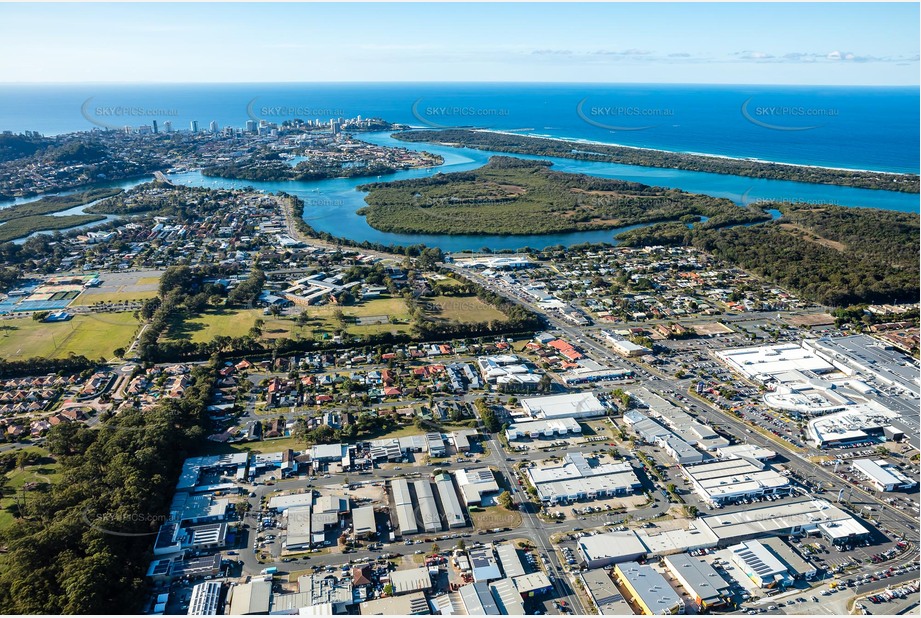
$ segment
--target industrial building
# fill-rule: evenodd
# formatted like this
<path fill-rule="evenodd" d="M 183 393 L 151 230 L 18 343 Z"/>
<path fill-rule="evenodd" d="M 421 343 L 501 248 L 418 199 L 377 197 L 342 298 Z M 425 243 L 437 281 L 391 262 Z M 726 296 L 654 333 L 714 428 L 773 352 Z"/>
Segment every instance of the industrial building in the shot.
<path fill-rule="evenodd" d="M 289 508 L 312 506 L 314 502 L 314 497 L 312 491 L 308 491 L 304 493 L 274 496 L 268 501 L 268 509 L 281 512 Z"/>
<path fill-rule="evenodd" d="M 471 616 L 484 615 L 501 615 L 499 608 L 486 581 L 479 581 L 460 587 L 458 591 L 467 614 Z"/>
<path fill-rule="evenodd" d="M 431 483 L 427 480 L 418 480 L 413 482 L 419 507 L 419 512 L 422 525 L 426 532 L 436 532 L 442 530 L 442 525 L 441 518 L 434 495 Z"/>
<path fill-rule="evenodd" d="M 585 565 L 590 569 L 604 568 L 618 563 L 635 561 L 648 554 L 648 549 L 638 537 L 635 531 L 629 530 L 622 532 L 614 532 L 585 536 L 579 539 L 577 543 L 577 551 Z"/>
<path fill-rule="evenodd" d="M 614 583 L 606 569 L 594 569 L 582 572 L 580 576 L 587 592 L 600 615 L 609 616 L 634 616 L 632 609 Z"/>
<path fill-rule="evenodd" d="M 553 587 L 547 575 L 542 571 L 532 573 L 519 575 L 511 579 L 515 587 L 522 598 L 529 598 L 547 593 L 551 591 Z"/>
<path fill-rule="evenodd" d="M 421 592 L 362 601 L 359 606 L 361 615 L 401 616 L 406 615 L 431 615 L 431 611 L 425 593 Z"/>
<path fill-rule="evenodd" d="M 626 410 L 623 416 L 623 420 L 637 435 L 644 443 L 655 444 L 663 448 L 673 460 L 680 464 L 690 464 L 704 461 L 706 456 L 663 425 L 636 410 Z"/>
<path fill-rule="evenodd" d="M 440 433 L 434 432 L 425 435 L 427 451 L 431 457 L 444 457 L 448 451 L 443 437 Z"/>
<path fill-rule="evenodd" d="M 305 607 L 312 607 L 330 604 L 335 613 L 346 613 L 347 607 L 355 601 L 351 580 L 351 576 L 337 577 L 326 572 L 299 576 L 297 580 L 298 588 L 298 595 L 276 595 L 275 609 L 299 609 Z"/>
<path fill-rule="evenodd" d="M 522 595 L 516 587 L 514 581 L 508 578 L 505 578 L 488 584 L 489 589 L 495 600 L 498 608 L 503 615 L 520 616 L 526 614 L 522 601 Z"/>
<path fill-rule="evenodd" d="M 700 517 L 699 522 L 715 536 L 720 547 L 726 547 L 740 542 L 768 536 L 817 533 L 836 544 L 845 544 L 869 538 L 870 532 L 844 511 L 825 500 L 806 497 L 753 505 L 744 511 L 717 514 Z"/>
<path fill-rule="evenodd" d="M 552 466 L 532 466 L 526 469 L 528 477 L 535 488 L 541 501 L 551 505 L 563 502 L 600 499 L 620 495 L 627 495 L 640 488 L 641 484 L 629 462 L 593 465 L 589 462 L 582 453 L 575 452 L 567 454 L 561 464 Z"/>
<path fill-rule="evenodd" d="M 670 615 L 675 614 L 682 610 L 684 605 L 678 593 L 672 588 L 664 577 L 649 565 L 641 565 L 635 562 L 624 562 L 616 565 L 614 570 L 615 580 L 625 592 L 625 597 L 632 603 L 645 615 Z"/>
<path fill-rule="evenodd" d="M 230 608 L 228 614 L 236 615 L 269 614 L 272 591 L 272 580 L 255 580 L 247 583 L 231 587 Z"/>
<path fill-rule="evenodd" d="M 412 569 L 394 571 L 390 573 L 390 582 L 393 587 L 395 595 L 410 593 L 418 591 L 423 591 L 431 589 L 432 585 L 431 577 L 426 566 Z"/>
<path fill-rule="evenodd" d="M 788 567 L 788 571 L 794 579 L 803 579 L 810 580 L 814 578 L 818 575 L 818 569 L 798 555 L 783 539 L 776 537 L 766 537 L 758 540 L 760 543 L 765 546 L 775 555 Z"/>
<path fill-rule="evenodd" d="M 713 506 L 724 505 L 738 500 L 768 495 L 788 495 L 791 491 L 791 486 L 788 478 L 760 461 L 743 458 L 729 458 L 690 465 L 681 466 L 682 472 L 689 481 L 693 489 L 703 501 Z"/>
<path fill-rule="evenodd" d="M 751 540 L 740 543 L 729 548 L 731 552 L 731 561 L 760 588 L 768 588 L 785 587 L 793 584 L 793 579 L 786 565 L 768 548 L 756 540 Z"/>
<path fill-rule="evenodd" d="M 352 509 L 352 517 L 353 535 L 357 538 L 368 538 L 373 536 L 377 531 L 374 508 L 372 505 L 368 505 Z"/>
<path fill-rule="evenodd" d="M 490 544 L 485 546 L 472 549 L 468 553 L 470 559 L 473 576 L 475 582 L 487 582 L 503 578 Z"/>
<path fill-rule="evenodd" d="M 284 548 L 288 551 L 297 551 L 310 549 L 315 542 L 323 543 L 324 537 L 322 526 L 317 534 L 313 527 L 313 506 L 301 506 L 287 508 L 285 512 L 286 526 L 286 534 Z"/>
<path fill-rule="evenodd" d="M 526 571 L 515 547 L 511 544 L 500 544 L 495 546 L 498 557 L 503 571 L 506 577 L 513 578 L 526 574 Z"/>
<path fill-rule="evenodd" d="M 716 452 L 719 457 L 725 459 L 737 457 L 744 457 L 750 459 L 761 461 L 768 461 L 776 458 L 776 452 L 770 449 L 753 444 L 740 443 L 742 444 L 731 445 L 719 448 Z"/>
<path fill-rule="evenodd" d="M 685 553 L 664 557 L 664 563 L 668 570 L 695 601 L 700 610 L 704 610 L 725 605 L 731 598 L 731 586 L 708 562 Z"/>
<path fill-rule="evenodd" d="M 883 459 L 859 459 L 852 462 L 853 470 L 875 487 L 877 491 L 890 492 L 899 489 L 912 489 L 917 483 L 905 475 L 889 462 Z"/>
<path fill-rule="evenodd" d="M 468 470 L 457 470 L 454 474 L 464 502 L 468 506 L 475 505 L 480 506 L 486 498 L 500 493 L 500 488 L 492 471 L 488 467 Z"/>
<path fill-rule="evenodd" d="M 562 436 L 582 434 L 582 427 L 574 418 L 560 418 L 548 420 L 538 420 L 511 424 L 506 430 L 505 434 L 507 439 L 511 441 L 526 439 L 547 438 Z"/>
<path fill-rule="evenodd" d="M 397 518 L 398 526 L 401 534 L 414 534 L 419 532 L 409 487 L 409 482 L 405 479 L 392 479 L 391 486 Z"/>
<path fill-rule="evenodd" d="M 525 412 L 533 419 L 586 418 L 606 415 L 607 410 L 593 393 L 573 393 L 567 394 L 521 399 L 521 404 Z"/>
<path fill-rule="evenodd" d="M 463 509 L 458 499 L 456 491 L 451 477 L 447 473 L 443 473 L 436 478 L 435 482 L 442 508 L 441 512 L 446 523 L 449 529 L 462 527 L 466 526 L 466 521 Z"/>
<path fill-rule="evenodd" d="M 208 581 L 195 585 L 192 589 L 187 615 L 202 616 L 210 616 L 219 614 L 219 603 L 221 599 L 222 586 L 221 582 L 215 581 Z"/>

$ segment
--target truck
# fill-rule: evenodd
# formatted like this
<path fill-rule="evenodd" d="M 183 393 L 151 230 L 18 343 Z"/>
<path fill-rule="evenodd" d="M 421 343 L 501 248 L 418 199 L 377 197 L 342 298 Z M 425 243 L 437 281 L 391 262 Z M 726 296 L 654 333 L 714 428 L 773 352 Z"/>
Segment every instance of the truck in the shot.
<path fill-rule="evenodd" d="M 271 567 L 265 568 L 260 571 L 260 574 L 265 575 L 276 574 L 278 570 L 275 566 Z"/>

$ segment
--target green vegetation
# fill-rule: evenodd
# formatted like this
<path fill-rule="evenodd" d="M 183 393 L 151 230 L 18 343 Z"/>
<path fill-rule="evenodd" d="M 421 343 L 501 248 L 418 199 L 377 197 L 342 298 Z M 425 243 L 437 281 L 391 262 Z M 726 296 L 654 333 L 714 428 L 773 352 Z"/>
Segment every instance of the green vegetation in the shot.
<path fill-rule="evenodd" d="M 784 203 L 762 205 L 766 208 L 776 208 L 782 212 L 782 218 L 767 224 L 723 230 L 684 230 L 679 237 L 673 227 L 661 226 L 628 232 L 617 237 L 627 246 L 647 244 L 691 244 L 798 293 L 811 300 L 831 306 L 843 306 L 865 303 L 916 302 L 919 295 L 918 267 L 920 218 L 918 214 L 840 206 Z"/>
<path fill-rule="evenodd" d="M 63 359 L 75 354 L 94 359 L 113 357 L 115 348 L 128 346 L 140 323 L 130 312 L 115 313 L 97 313 L 75 316 L 68 321 L 49 323 L 36 321 L 29 318 L 20 318 L 5 320 L 0 325 L 0 358 L 8 360 L 21 360 L 37 357 L 49 359 Z"/>
<path fill-rule="evenodd" d="M 478 414 L 484 426 L 488 432 L 493 433 L 501 431 L 502 427 L 495 412 L 491 406 L 487 403 L 485 399 L 481 398 L 475 401 L 475 404 Z"/>
<path fill-rule="evenodd" d="M 488 164 L 476 170 L 403 181 L 363 185 L 358 188 L 369 192 L 365 199 L 369 205 L 359 211 L 373 228 L 389 232 L 455 234 L 541 234 L 622 227 L 642 223 L 689 218 L 696 221 L 700 216 L 709 217 L 708 221 L 698 224 L 701 228 L 714 228 L 732 224 L 757 222 L 768 219 L 768 215 L 756 207 L 743 208 L 726 199 L 687 193 L 679 190 L 651 187 L 637 183 L 552 171 L 548 162 L 524 160 L 506 157 L 492 157 Z"/>
<path fill-rule="evenodd" d="M 394 137 L 405 141 L 440 143 L 457 146 L 519 154 L 547 156 L 660 168 L 666 168 L 759 178 L 777 179 L 816 184 L 826 184 L 912 193 L 919 193 L 919 175 L 889 174 L 875 172 L 808 167 L 742 159 L 734 159 L 601 144 L 591 144 L 544 138 L 460 129 L 443 130 L 418 130 L 396 133 Z"/>
<path fill-rule="evenodd" d="M 122 192 L 122 189 L 105 189 L 97 188 L 78 193 L 62 196 L 51 196 L 42 198 L 35 201 L 8 207 L 0 210 L 0 222 L 4 222 L 25 217 L 30 217 L 63 211 L 98 200 L 114 196 Z"/>
<path fill-rule="evenodd" d="M 152 411 L 126 410 L 96 429 L 75 423 L 61 424 L 51 429 L 45 446 L 60 463 L 60 481 L 51 485 L 47 492 L 29 492 L 29 499 L 18 507 L 15 521 L 1 536 L 7 552 L 0 554 L 0 614 L 108 614 L 115 608 L 126 613 L 140 612 L 146 584 L 143 576 L 150 562 L 150 547 L 161 524 L 166 520 L 168 508 L 182 462 L 203 442 L 207 417 L 205 409 L 215 370 L 212 365 L 193 369 L 193 383 L 181 399 L 164 399 Z"/>
<path fill-rule="evenodd" d="M 20 217 L 7 222 L 0 225 L 0 243 L 25 237 L 35 232 L 61 230 L 93 223 L 104 219 L 106 217 L 93 215 L 73 215 L 63 216 L 38 215 Z"/>

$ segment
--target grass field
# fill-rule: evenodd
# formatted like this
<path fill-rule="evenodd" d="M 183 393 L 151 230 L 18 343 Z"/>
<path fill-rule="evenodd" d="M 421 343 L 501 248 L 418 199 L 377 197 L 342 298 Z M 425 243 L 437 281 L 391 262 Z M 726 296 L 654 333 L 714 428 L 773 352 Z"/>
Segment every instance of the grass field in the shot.
<path fill-rule="evenodd" d="M 167 334 L 168 339 L 188 339 L 194 342 L 207 342 L 218 336 L 239 337 L 247 335 L 258 319 L 264 322 L 262 339 L 285 337 L 293 338 L 298 332 L 306 337 L 311 335 L 309 328 L 299 328 L 292 319 L 264 316 L 261 309 L 232 310 L 219 309 L 208 311 L 182 323 L 172 325 Z"/>
<path fill-rule="evenodd" d="M 507 319 L 505 315 L 497 309 L 474 296 L 467 297 L 437 296 L 429 298 L 422 299 L 427 314 L 430 318 L 465 323 L 470 323 L 496 321 L 503 321 Z"/>
<path fill-rule="evenodd" d="M 34 357 L 59 358 L 67 357 L 71 353 L 93 359 L 102 358 L 111 359 L 116 348 L 129 346 L 138 326 L 138 322 L 130 312 L 78 315 L 65 322 L 51 323 L 37 322 L 28 317 L 0 321 L 0 358 L 16 360 Z"/>
<path fill-rule="evenodd" d="M 24 470 L 14 469 L 5 474 L 6 480 L 4 487 L 17 492 L 28 483 L 54 483 L 58 481 L 61 464 L 48 457 L 48 452 L 38 447 L 27 447 L 23 450 L 38 452 L 46 458 L 33 466 L 26 466 Z M 4 494 L 0 499 L 0 532 L 13 523 L 14 518 L 8 509 L 16 503 L 16 496 Z M 30 495 L 26 491 L 26 501 Z"/>
<path fill-rule="evenodd" d="M 170 339 L 188 339 L 194 342 L 207 342 L 218 336 L 239 337 L 247 335 L 258 319 L 263 321 L 262 339 L 289 338 L 294 339 L 298 338 L 311 339 L 335 332 L 342 328 L 335 316 L 337 306 L 325 305 L 306 309 L 309 320 L 305 326 L 298 326 L 292 317 L 286 316 L 276 317 L 264 315 L 262 309 L 213 309 L 180 324 L 174 324 L 165 336 Z M 352 319 L 374 316 L 389 316 L 408 323 L 409 313 L 402 298 L 382 298 L 351 306 L 341 307 L 343 314 Z M 409 324 L 374 324 L 360 325 L 353 322 L 346 324 L 346 331 L 352 335 L 371 334 L 394 331 L 403 333 L 409 329 Z"/>
<path fill-rule="evenodd" d="M 72 305 L 81 306 L 89 306 L 98 303 L 116 303 L 130 301 L 142 301 L 157 296 L 157 289 L 152 290 L 117 292 L 106 292 L 89 294 L 84 293 L 75 299 Z"/>

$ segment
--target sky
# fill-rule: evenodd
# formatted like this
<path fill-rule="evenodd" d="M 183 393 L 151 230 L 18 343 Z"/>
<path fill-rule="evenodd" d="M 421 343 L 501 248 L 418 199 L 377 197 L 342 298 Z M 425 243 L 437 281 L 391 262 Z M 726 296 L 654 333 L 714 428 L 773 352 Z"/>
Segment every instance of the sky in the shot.
<path fill-rule="evenodd" d="M 918 3 L 702 4 L 246 4 L 0 4 L 0 83 L 366 82 L 563 82 L 839 85 L 919 85 L 919 7 Z"/>

